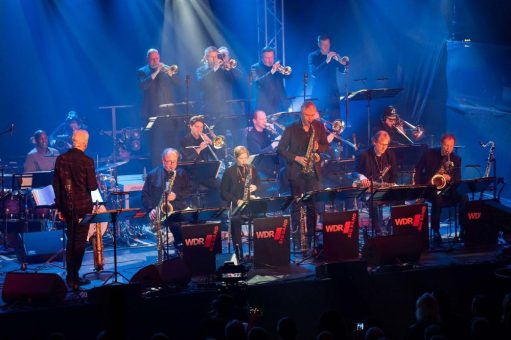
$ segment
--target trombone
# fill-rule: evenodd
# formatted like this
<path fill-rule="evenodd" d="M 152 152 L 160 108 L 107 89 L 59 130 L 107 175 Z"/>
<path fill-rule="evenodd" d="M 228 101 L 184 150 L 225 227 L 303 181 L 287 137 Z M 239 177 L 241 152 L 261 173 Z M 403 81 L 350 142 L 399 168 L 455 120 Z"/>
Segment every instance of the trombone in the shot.
<path fill-rule="evenodd" d="M 403 127 L 406 125 L 408 128 L 412 130 L 412 135 L 415 141 L 419 140 L 423 137 L 424 133 L 424 129 L 422 126 L 418 125 L 416 126 L 403 119 L 402 119 L 398 116 L 395 127 L 397 131 L 401 134 L 409 141 L 413 144 L 414 143 L 406 134 Z"/>
<path fill-rule="evenodd" d="M 329 132 L 334 134 L 334 138 L 339 141 L 342 142 L 351 147 L 356 151 L 358 151 L 358 146 L 355 144 L 346 139 L 342 138 L 340 135 L 344 131 L 346 127 L 346 123 L 342 120 L 341 119 L 337 119 L 332 122 L 326 120 L 320 117 L 319 120 L 323 123 L 331 126 L 331 129 L 327 128 L 325 129 Z"/>
<path fill-rule="evenodd" d="M 206 127 L 208 129 L 209 133 L 213 139 L 211 142 L 211 143 L 215 149 L 220 149 L 224 147 L 225 145 L 225 137 L 222 135 L 217 135 L 213 132 L 212 128 L 205 123 L 204 122 L 204 127 Z"/>

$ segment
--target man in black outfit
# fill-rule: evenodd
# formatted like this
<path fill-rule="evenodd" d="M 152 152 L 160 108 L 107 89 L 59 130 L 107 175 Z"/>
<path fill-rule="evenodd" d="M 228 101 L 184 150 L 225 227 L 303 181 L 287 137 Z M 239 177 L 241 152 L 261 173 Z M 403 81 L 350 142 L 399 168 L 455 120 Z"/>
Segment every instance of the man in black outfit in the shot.
<path fill-rule="evenodd" d="M 382 185 L 391 185 L 395 183 L 397 178 L 397 174 L 396 159 L 394 153 L 388 149 L 391 139 L 388 133 L 382 130 L 377 132 L 372 138 L 373 147 L 366 150 L 357 157 L 356 162 L 355 182 L 362 187 L 368 188 L 372 185 L 375 187 Z M 378 232 L 382 232 L 378 221 L 382 218 L 381 206 L 374 204 L 369 206 L 371 222 L 372 222 L 373 231 Z"/>
<path fill-rule="evenodd" d="M 441 139 L 441 147 L 429 149 L 420 159 L 415 168 L 415 184 L 431 184 L 431 178 L 438 172 L 445 172 L 443 175 L 447 184 L 454 182 L 459 182 L 461 179 L 461 158 L 453 153 L 454 147 L 456 140 L 454 135 L 450 134 L 444 134 Z M 460 211 L 460 226 L 463 233 L 465 220 L 463 217 L 464 203 L 467 199 L 464 195 L 460 195 L 452 190 L 445 195 L 436 195 L 431 201 L 431 225 L 434 235 L 434 242 L 441 242 L 441 236 L 439 231 L 440 223 L 440 216 L 442 207 L 451 206 L 458 203 Z"/>
<path fill-rule="evenodd" d="M 339 110 L 340 94 L 337 82 L 337 71 L 343 72 L 345 66 L 332 58 L 340 57 L 337 53 L 330 50 L 330 37 L 326 35 L 319 35 L 317 41 L 319 49 L 313 52 L 308 55 L 308 61 L 309 73 L 314 80 L 311 94 L 312 98 L 317 98 L 316 104 L 318 109 L 326 120 L 331 121 L 340 118 L 340 108 Z"/>
<path fill-rule="evenodd" d="M 251 194 L 257 190 L 260 183 L 259 177 L 257 171 L 253 166 L 248 164 L 249 152 L 247 148 L 243 146 L 237 146 L 234 150 L 234 156 L 236 163 L 227 169 L 222 177 L 221 188 L 221 195 L 222 199 L 230 203 L 234 209 L 245 201 L 250 199 Z M 231 217 L 231 233 L 234 247 L 239 251 L 238 255 L 240 259 L 243 257 L 243 249 L 241 239 L 241 228 L 242 218 L 238 216 Z"/>
<path fill-rule="evenodd" d="M 396 108 L 392 106 L 388 106 L 384 111 L 382 118 L 379 124 L 373 128 L 373 135 L 379 131 L 386 131 L 389 135 L 391 139 L 391 145 L 408 145 L 413 144 L 412 140 L 406 137 L 406 133 L 402 125 L 398 125 L 398 119 L 399 117 Z"/>
<path fill-rule="evenodd" d="M 289 103 L 284 85 L 284 79 L 289 77 L 277 71 L 281 65 L 279 61 L 275 62 L 275 53 L 273 49 L 269 48 L 263 48 L 261 55 L 261 61 L 251 66 L 252 81 L 255 87 L 255 110 L 261 110 L 269 114 L 273 114 L 282 111 L 287 111 Z"/>
<path fill-rule="evenodd" d="M 218 57 L 218 50 L 215 46 L 210 46 L 205 49 L 202 61 L 203 63 L 196 71 L 196 79 L 198 80 L 200 88 L 201 112 L 211 117 L 218 118 L 225 115 L 232 114 L 231 106 L 227 101 L 233 99 L 233 87 L 236 81 L 237 71 L 229 68 L 223 61 L 224 60 Z"/>
<path fill-rule="evenodd" d="M 178 95 L 178 89 L 179 83 L 174 71 L 160 62 L 160 55 L 157 49 L 149 49 L 147 52 L 147 65 L 138 69 L 137 74 L 139 81 L 139 86 L 143 93 L 142 116 L 146 119 L 153 116 L 157 116 L 164 112 L 167 113 L 173 113 L 173 106 L 169 109 L 161 109 L 159 105 L 177 102 Z M 150 152 L 153 156 L 152 159 L 153 165 L 159 163 L 159 152 L 167 145 L 173 145 L 175 141 L 170 140 L 175 136 L 175 122 L 169 119 L 159 118 L 155 123 L 150 133 Z"/>
<path fill-rule="evenodd" d="M 306 101 L 301 108 L 301 120 L 292 124 L 286 128 L 278 146 L 278 152 L 287 161 L 287 172 L 292 194 L 297 197 L 306 192 L 320 189 L 320 163 L 315 159 L 310 174 L 303 171 L 309 160 L 305 157 L 310 144 L 311 149 L 314 153 L 323 153 L 329 150 L 326 132 L 324 125 L 314 119 L 317 114 L 317 109 L 312 101 Z M 314 234 L 316 223 L 316 209 L 314 203 L 310 202 L 306 207 L 307 221 L 307 233 L 305 237 L 307 249 L 310 249 L 310 243 Z M 295 204 L 292 207 L 292 218 L 293 230 L 297 231 L 293 236 L 295 240 L 295 246 L 305 246 L 298 242 L 300 235 L 298 225 L 300 218 L 300 211 L 301 205 Z M 314 140 L 310 143 L 313 130 L 315 135 Z"/>
<path fill-rule="evenodd" d="M 144 184 L 142 192 L 142 200 L 143 206 L 149 213 L 149 219 L 153 222 L 156 217 L 156 213 L 155 209 L 161 200 L 165 190 L 169 190 L 166 199 L 172 205 L 174 210 L 183 210 L 188 206 L 187 201 L 191 194 L 191 184 L 188 176 L 184 170 L 177 167 L 180 154 L 176 149 L 168 148 L 163 150 L 161 157 L 162 164 L 149 172 Z M 174 224 L 169 226 L 174 236 L 174 241 L 175 245 L 180 245 L 182 241 L 180 229 Z M 167 188 L 167 183 L 176 173 L 172 188 Z"/>
<path fill-rule="evenodd" d="M 275 138 L 267 127 L 267 120 L 266 113 L 261 110 L 256 110 L 254 113 L 252 121 L 253 121 L 253 127 L 248 128 L 247 133 L 247 147 L 249 151 L 253 154 L 269 153 L 274 151 L 279 143 L 276 141 L 271 142 L 273 138 Z"/>
<path fill-rule="evenodd" d="M 97 189 L 97 183 L 93 159 L 85 155 L 84 151 L 87 149 L 89 136 L 87 131 L 83 130 L 76 130 L 72 136 L 73 148 L 58 157 L 55 164 L 55 172 L 53 180 L 53 187 L 55 194 L 55 201 L 58 215 L 61 220 L 65 220 L 67 227 L 66 267 L 67 271 L 66 281 L 69 286 L 74 290 L 78 289 L 78 286 L 89 283 L 90 281 L 79 277 L 79 272 L 83 258 L 89 225 L 79 225 L 79 220 L 83 218 L 86 214 L 92 213 L 93 205 L 91 196 L 91 192 Z"/>

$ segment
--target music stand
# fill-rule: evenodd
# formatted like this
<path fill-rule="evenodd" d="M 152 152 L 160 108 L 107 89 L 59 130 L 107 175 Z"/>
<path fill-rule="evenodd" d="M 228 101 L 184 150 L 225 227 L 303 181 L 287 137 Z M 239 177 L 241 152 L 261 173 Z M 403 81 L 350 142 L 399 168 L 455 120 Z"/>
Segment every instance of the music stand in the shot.
<path fill-rule="evenodd" d="M 472 200 L 474 200 L 475 193 L 484 193 L 482 192 L 493 190 L 492 185 L 494 185 L 496 181 L 496 177 L 486 177 L 484 178 L 478 178 L 474 179 L 462 180 L 458 182 L 453 183 L 442 190 L 441 194 L 447 194 L 453 190 L 455 190 L 458 194 L 463 195 L 472 194 Z"/>
<path fill-rule="evenodd" d="M 188 162 L 178 163 L 178 167 L 182 168 L 189 175 L 192 180 L 196 184 L 195 193 L 198 200 L 197 203 L 198 206 L 202 206 L 202 202 L 200 197 L 199 188 L 200 183 L 206 182 L 208 180 L 214 180 L 218 176 L 220 169 L 221 161 L 202 161 L 200 162 Z"/>
<path fill-rule="evenodd" d="M 231 216 L 240 216 L 247 220 L 249 238 L 248 243 L 249 247 L 248 252 L 249 256 L 251 255 L 253 236 L 253 219 L 258 216 L 263 214 L 286 210 L 294 200 L 294 196 L 276 196 L 272 197 L 251 199 L 245 201 L 234 209 Z"/>
<path fill-rule="evenodd" d="M 394 97 L 404 89 L 400 88 L 380 88 L 378 89 L 363 89 L 353 92 L 348 95 L 348 100 L 352 101 L 363 100 L 367 100 L 367 130 L 368 134 L 367 145 L 370 145 L 371 131 L 371 127 L 370 123 L 371 119 L 371 100 L 376 99 L 386 98 L 390 98 Z"/>
<path fill-rule="evenodd" d="M 113 230 L 114 261 L 114 271 L 104 282 L 105 285 L 113 276 L 112 284 L 118 284 L 118 275 L 122 276 L 126 281 L 130 281 L 117 271 L 117 226 L 118 221 L 130 218 L 134 216 L 140 209 L 138 208 L 131 208 L 127 209 L 110 210 L 104 212 L 96 213 L 86 214 L 80 223 L 87 225 L 93 223 L 100 223 L 104 222 L 111 223 Z"/>
<path fill-rule="evenodd" d="M 254 155 L 253 158 L 249 163 L 255 167 L 258 171 L 259 176 L 261 180 L 268 179 L 272 179 L 277 180 L 279 172 L 279 155 L 274 152 L 270 153 L 265 153 Z M 271 165 L 272 167 L 271 172 L 273 173 L 274 177 L 273 177 L 267 173 Z M 261 172 L 262 169 L 265 172 Z"/>

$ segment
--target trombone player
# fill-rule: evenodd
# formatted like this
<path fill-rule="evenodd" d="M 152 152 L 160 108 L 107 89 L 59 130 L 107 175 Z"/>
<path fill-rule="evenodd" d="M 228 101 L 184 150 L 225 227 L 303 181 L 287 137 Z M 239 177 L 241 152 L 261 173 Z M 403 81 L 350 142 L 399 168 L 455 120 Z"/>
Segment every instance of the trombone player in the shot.
<path fill-rule="evenodd" d="M 191 161 L 195 162 L 199 161 L 218 160 L 218 158 L 212 147 L 213 146 L 213 142 L 209 136 L 204 133 L 204 116 L 200 115 L 190 117 L 189 123 L 190 133 L 186 135 L 181 141 L 181 153 L 183 156 L 183 161 Z"/>
<path fill-rule="evenodd" d="M 415 184 L 432 184 L 437 185 L 437 189 L 441 189 L 450 183 L 461 181 L 461 158 L 453 152 L 456 140 L 453 134 L 445 133 L 441 139 L 441 147 L 429 149 L 420 159 L 415 168 Z M 440 230 L 440 220 L 441 208 L 458 204 L 459 205 L 460 227 L 461 233 L 463 233 L 465 224 L 464 213 L 465 208 L 464 203 L 467 199 L 467 197 L 451 190 L 445 195 L 436 195 L 431 202 L 431 228 L 433 231 L 434 242 L 438 243 L 442 241 Z"/>
<path fill-rule="evenodd" d="M 387 132 L 391 138 L 391 145 L 409 145 L 414 143 L 422 138 L 424 132 L 420 126 L 414 126 L 400 118 L 395 107 L 393 106 L 389 106 L 384 110 L 380 124 L 373 128 L 373 133 L 375 133 L 382 130 Z M 414 130 L 411 138 L 407 135 L 403 125 L 406 125 Z"/>

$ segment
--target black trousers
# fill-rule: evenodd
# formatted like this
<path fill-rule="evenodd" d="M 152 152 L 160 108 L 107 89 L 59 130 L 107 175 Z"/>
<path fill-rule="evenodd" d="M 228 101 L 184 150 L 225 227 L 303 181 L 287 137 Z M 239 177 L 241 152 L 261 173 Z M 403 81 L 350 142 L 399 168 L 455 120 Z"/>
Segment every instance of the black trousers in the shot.
<path fill-rule="evenodd" d="M 315 202 L 309 201 L 306 203 L 293 203 L 291 210 L 292 224 L 294 233 L 293 236 L 295 247 L 301 245 L 300 221 L 300 209 L 303 207 L 306 211 L 306 233 L 305 238 L 310 241 L 314 235 L 314 233 L 316 226 L 316 215 L 317 211 Z M 289 180 L 292 196 L 298 197 L 306 192 L 320 189 L 320 182 L 318 177 L 315 174 L 311 175 L 301 174 Z"/>
<path fill-rule="evenodd" d="M 79 271 L 81 267 L 86 245 L 86 241 L 89 227 L 89 225 L 79 225 L 78 216 L 74 215 L 72 216 L 65 216 L 65 220 L 67 227 L 66 233 L 67 237 L 66 257 L 67 279 L 72 281 L 77 282 L 79 278 Z"/>
<path fill-rule="evenodd" d="M 231 217 L 231 232 L 233 248 L 235 249 L 237 248 L 240 250 L 238 256 L 243 257 L 242 236 L 241 237 L 242 222 L 243 220 L 241 216 L 235 216 Z"/>
<path fill-rule="evenodd" d="M 457 193 L 452 193 L 447 195 L 438 195 L 431 200 L 431 229 L 436 232 L 438 232 L 440 226 L 441 212 L 443 208 L 447 208 L 456 206 L 460 217 L 459 219 L 460 231 L 464 233 L 465 221 L 465 210 L 466 212 L 465 204 L 468 199 L 467 195 L 461 195 Z"/>

